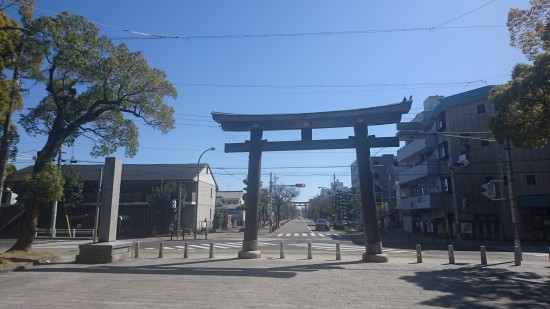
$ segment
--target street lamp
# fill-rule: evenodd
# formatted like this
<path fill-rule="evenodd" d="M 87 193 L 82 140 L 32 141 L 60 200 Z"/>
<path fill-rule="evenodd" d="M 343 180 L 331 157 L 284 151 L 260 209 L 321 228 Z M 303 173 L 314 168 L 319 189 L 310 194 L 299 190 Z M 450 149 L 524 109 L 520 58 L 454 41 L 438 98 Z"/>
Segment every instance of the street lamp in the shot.
<path fill-rule="evenodd" d="M 210 151 L 214 151 L 215 149 L 214 147 L 204 150 L 199 157 L 197 165 L 197 178 L 196 189 L 195 208 L 195 212 L 194 233 L 194 239 L 196 239 L 197 235 L 197 227 L 198 215 L 198 211 L 199 203 L 198 205 L 199 199 L 199 191 L 200 171 L 200 161 L 202 157 L 206 152 Z"/>

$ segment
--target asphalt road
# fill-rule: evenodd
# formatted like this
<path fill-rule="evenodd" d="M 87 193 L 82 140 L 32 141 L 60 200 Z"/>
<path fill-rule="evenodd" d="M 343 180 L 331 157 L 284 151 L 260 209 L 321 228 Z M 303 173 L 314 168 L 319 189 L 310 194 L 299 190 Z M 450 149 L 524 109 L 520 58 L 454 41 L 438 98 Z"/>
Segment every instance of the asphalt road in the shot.
<path fill-rule="evenodd" d="M 313 221 L 308 219 L 296 219 L 287 223 L 271 234 L 261 233 L 258 238 L 258 245 L 263 257 L 279 258 L 280 254 L 281 242 L 283 243 L 285 254 L 298 257 L 307 257 L 308 243 L 311 242 L 312 251 L 314 255 L 330 258 L 336 256 L 336 244 L 340 243 L 340 250 L 343 257 L 360 259 L 362 254 L 365 250 L 364 243 L 364 238 L 362 234 L 350 234 L 343 231 L 315 231 L 315 225 Z M 172 240 L 168 237 L 161 237 L 138 239 L 129 239 L 128 242 L 140 242 L 140 254 L 153 256 L 158 255 L 161 241 L 163 245 L 163 255 L 182 255 L 187 242 L 189 255 L 209 257 L 211 242 L 216 256 L 236 256 L 242 245 L 243 233 L 217 233 L 208 235 L 209 240 L 200 235 L 196 240 L 187 234 L 185 240 Z M 408 242 L 403 237 L 404 233 L 392 235 L 387 233 L 382 235 L 385 253 L 392 257 L 406 258 L 416 261 L 416 241 Z M 78 245 L 91 242 L 86 240 L 37 239 L 33 246 L 34 250 L 48 251 L 64 255 L 78 255 Z M 427 259 L 448 260 L 448 253 L 446 244 L 435 244 L 429 239 L 423 239 L 423 258 Z M 497 243 L 487 246 L 488 259 L 498 261 L 513 261 L 514 257 L 512 248 L 504 243 Z M 542 262 L 549 260 L 549 254 L 545 245 L 539 246 L 525 246 L 523 255 L 524 259 Z M 474 261 L 480 259 L 479 247 L 473 246 L 458 246 L 455 250 L 455 261 L 464 260 Z M 0 240 L 0 250 L 5 251 L 10 247 L 14 240 Z"/>

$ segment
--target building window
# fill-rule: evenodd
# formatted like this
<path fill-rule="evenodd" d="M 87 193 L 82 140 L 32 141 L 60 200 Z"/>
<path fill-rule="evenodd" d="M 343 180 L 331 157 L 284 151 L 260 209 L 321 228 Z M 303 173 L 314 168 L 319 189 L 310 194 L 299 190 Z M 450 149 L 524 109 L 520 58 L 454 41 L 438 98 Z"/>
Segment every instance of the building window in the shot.
<path fill-rule="evenodd" d="M 445 112 L 441 112 L 437 118 L 436 127 L 437 131 L 440 131 L 445 129 L 446 127 L 446 123 Z"/>
<path fill-rule="evenodd" d="M 483 104 L 479 105 L 477 105 L 477 109 L 478 113 L 485 113 L 485 105 Z"/>
<path fill-rule="evenodd" d="M 527 183 L 529 185 L 536 185 L 535 175 L 526 175 Z"/>
<path fill-rule="evenodd" d="M 446 193 L 452 193 L 451 179 L 450 177 L 446 177 L 442 179 L 442 184 L 443 192 Z"/>
<path fill-rule="evenodd" d="M 214 197 L 213 196 L 213 189 L 211 186 L 210 191 L 210 198 Z"/>
<path fill-rule="evenodd" d="M 438 149 L 439 153 L 439 157 L 440 159 L 444 159 L 448 158 L 449 154 L 448 151 L 448 143 L 446 142 L 441 142 L 443 143 L 439 144 Z"/>

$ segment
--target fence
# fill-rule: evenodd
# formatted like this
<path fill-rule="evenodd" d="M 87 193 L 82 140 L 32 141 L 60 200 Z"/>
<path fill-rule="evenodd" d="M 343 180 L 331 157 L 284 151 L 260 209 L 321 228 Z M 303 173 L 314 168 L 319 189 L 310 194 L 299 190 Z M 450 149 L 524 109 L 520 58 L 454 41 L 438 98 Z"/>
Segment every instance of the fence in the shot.
<path fill-rule="evenodd" d="M 74 238 L 89 239 L 93 239 L 95 229 L 75 229 L 67 230 L 69 229 L 56 229 L 56 238 Z M 35 237 L 38 238 L 51 238 L 51 229 L 37 228 L 37 231 Z"/>

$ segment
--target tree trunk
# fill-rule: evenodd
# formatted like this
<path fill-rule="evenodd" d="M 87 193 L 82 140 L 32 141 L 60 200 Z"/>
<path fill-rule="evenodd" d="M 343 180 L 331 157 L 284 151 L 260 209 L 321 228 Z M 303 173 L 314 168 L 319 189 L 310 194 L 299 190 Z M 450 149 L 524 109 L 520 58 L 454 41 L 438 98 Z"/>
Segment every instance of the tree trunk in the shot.
<path fill-rule="evenodd" d="M 39 201 L 33 201 L 29 199 L 33 202 L 27 202 L 28 205 L 25 205 L 26 210 L 23 216 L 20 226 L 18 238 L 16 242 L 8 251 L 21 250 L 27 252 L 32 252 L 32 243 L 33 243 L 36 235 L 40 204 Z M 55 155 L 59 150 L 64 139 L 60 137 L 53 139 L 51 134 L 42 150 L 38 152 L 34 167 L 33 168 L 33 175 L 42 172 L 46 167 L 48 162 L 51 162 L 55 157 Z"/>
<path fill-rule="evenodd" d="M 32 252 L 32 244 L 36 235 L 39 210 L 38 204 L 32 204 L 34 205 L 25 206 L 26 210 L 21 221 L 20 225 L 18 238 L 16 242 L 8 251 L 12 251 L 19 250 L 27 252 Z"/>

